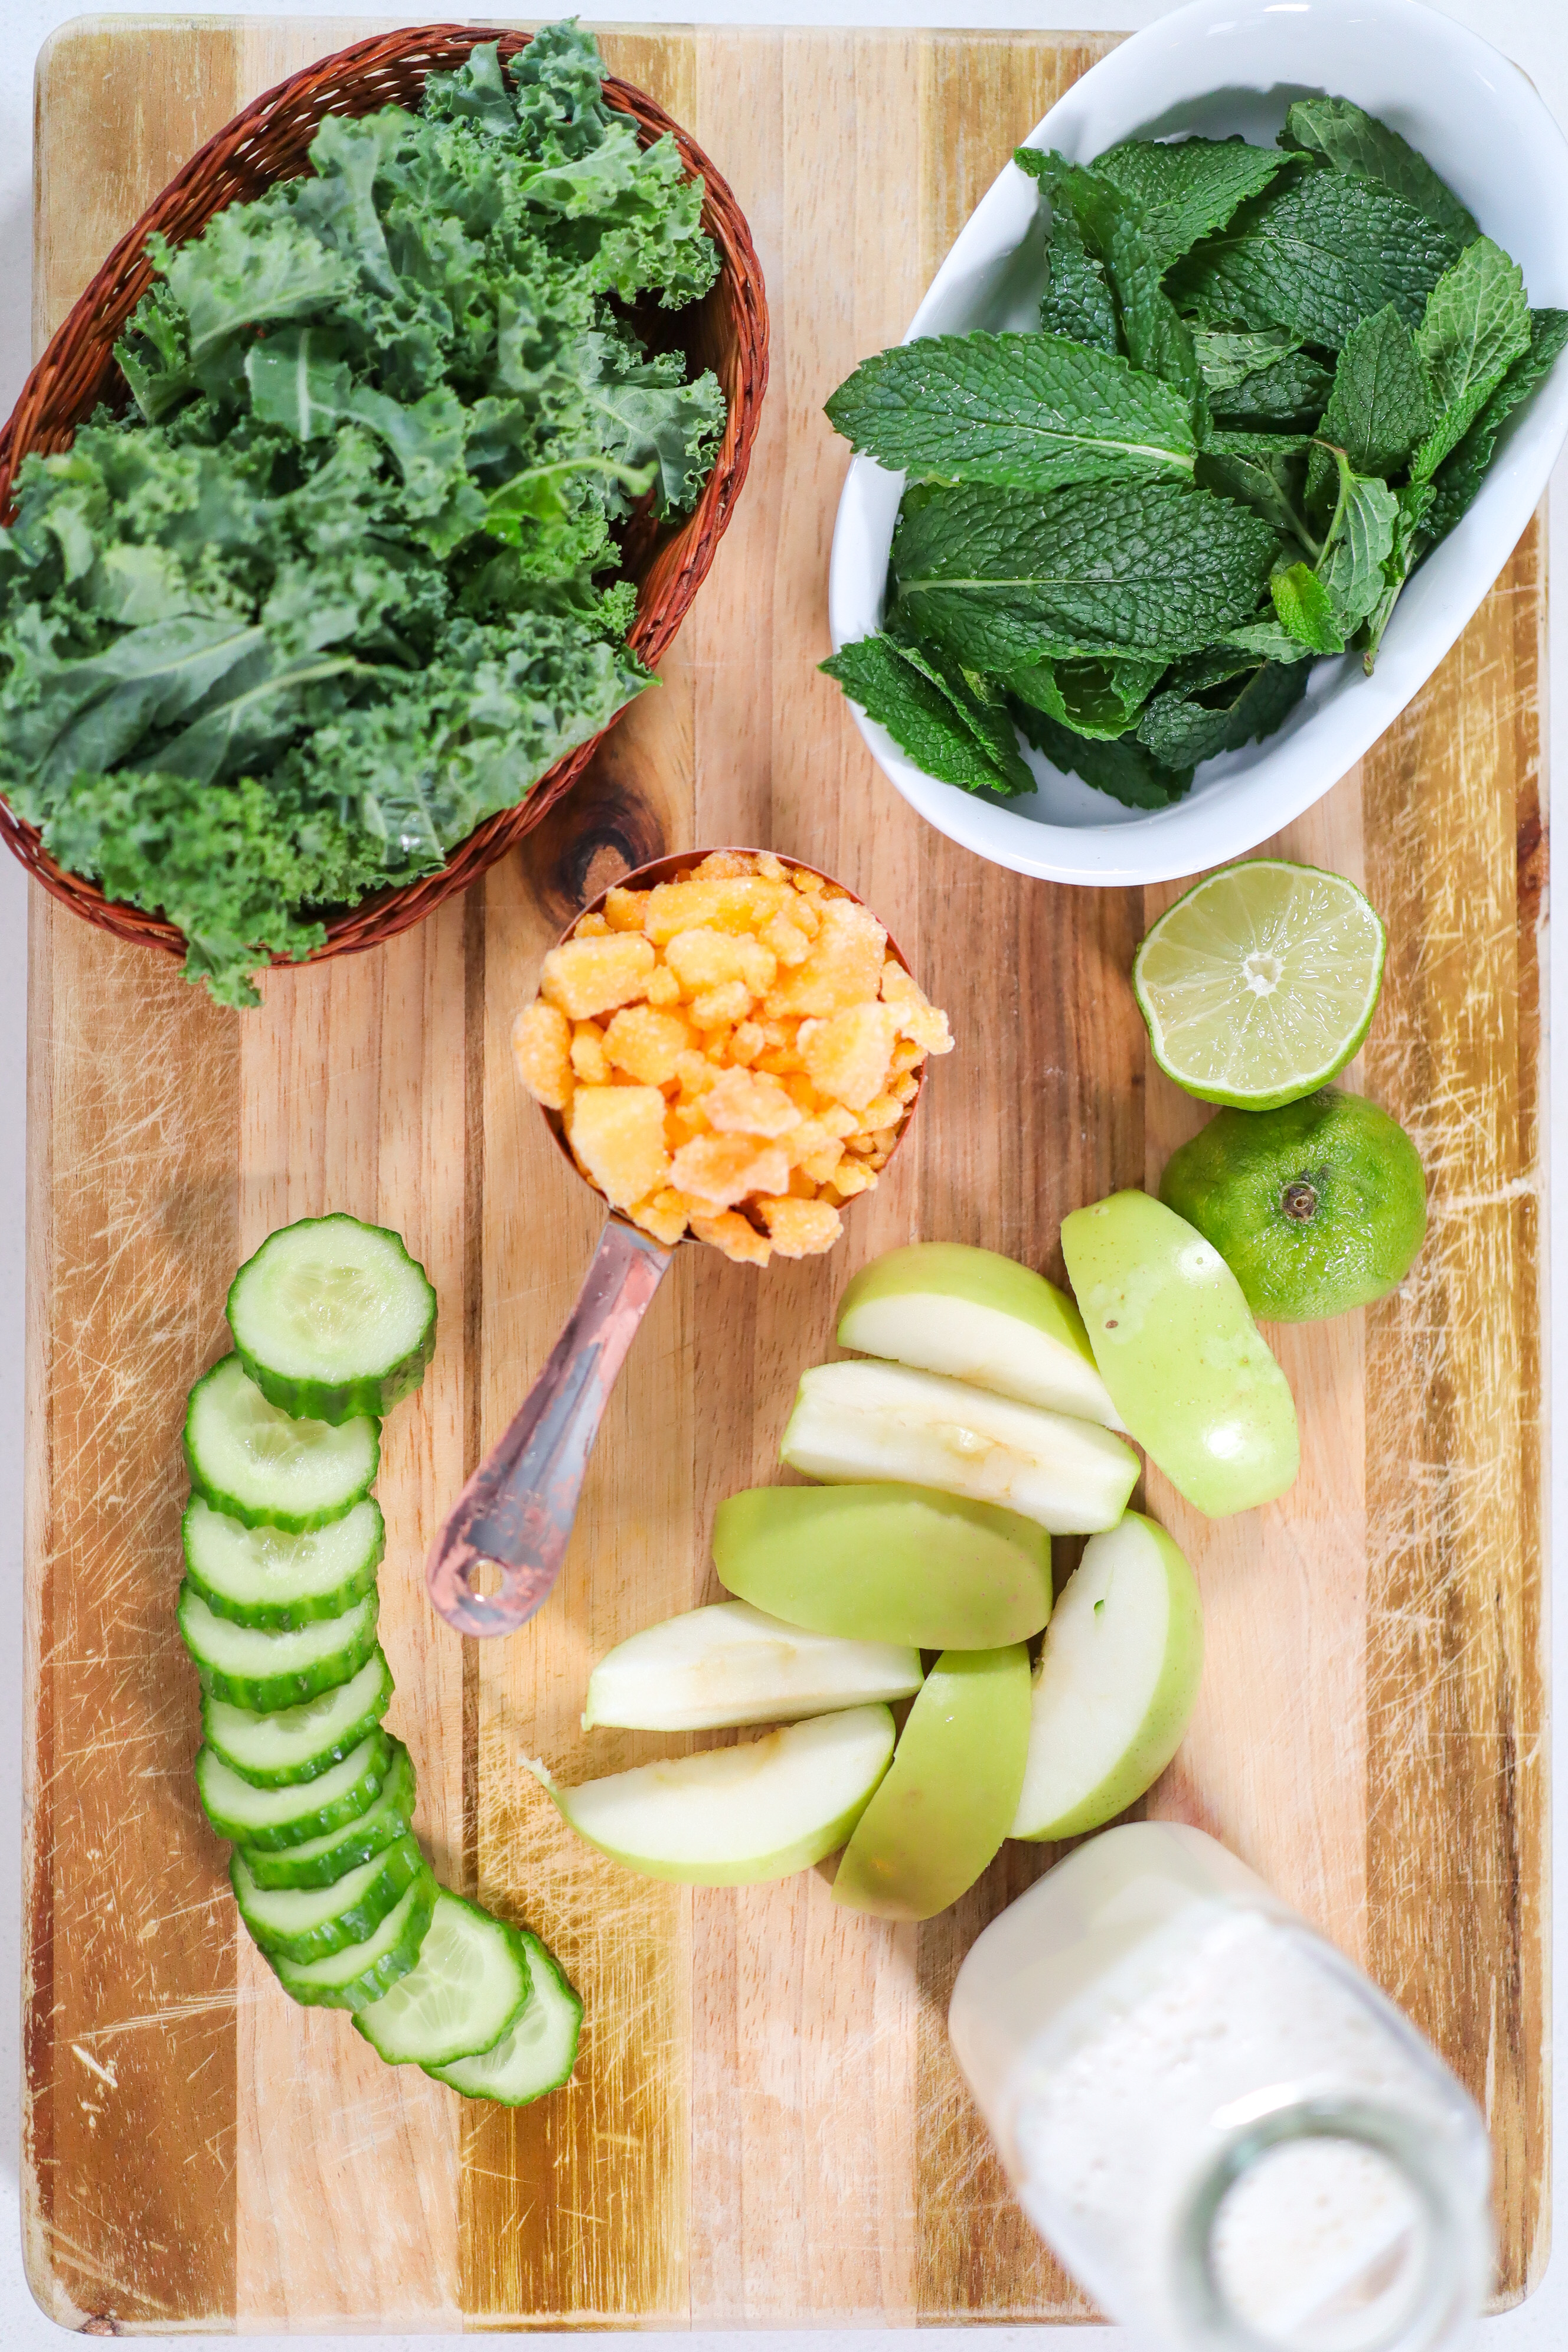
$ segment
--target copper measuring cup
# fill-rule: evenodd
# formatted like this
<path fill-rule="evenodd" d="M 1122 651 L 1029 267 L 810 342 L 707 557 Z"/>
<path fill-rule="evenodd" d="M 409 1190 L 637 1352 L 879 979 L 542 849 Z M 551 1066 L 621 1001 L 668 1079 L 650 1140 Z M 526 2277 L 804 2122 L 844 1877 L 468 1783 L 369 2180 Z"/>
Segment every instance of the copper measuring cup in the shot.
<path fill-rule="evenodd" d="M 527 1621 L 546 1601 L 563 1561 L 588 1463 L 612 1387 L 644 1314 L 679 1246 L 708 1246 L 689 1236 L 669 1248 L 612 1209 L 577 1300 L 551 1356 L 502 1437 L 468 1479 L 437 1536 L 426 1566 L 427 1590 L 436 1611 L 460 1633 L 479 1636 L 505 1635 Z M 623 875 L 576 914 L 557 944 L 569 940 L 584 916 L 601 911 L 610 887 L 646 889 L 695 867 L 710 851 L 694 850 L 661 858 Z M 583 1182 L 558 1113 L 541 1108 L 558 1148 Z M 923 1060 L 889 1158 L 906 1135 L 925 1076 Z M 786 867 L 815 873 L 861 906 L 856 893 L 803 861 L 776 854 Z M 476 1577 L 487 1568 L 500 1572 L 500 1590 L 488 1596 L 476 1589 Z M 889 934 L 886 950 L 908 971 L 908 961 Z"/>

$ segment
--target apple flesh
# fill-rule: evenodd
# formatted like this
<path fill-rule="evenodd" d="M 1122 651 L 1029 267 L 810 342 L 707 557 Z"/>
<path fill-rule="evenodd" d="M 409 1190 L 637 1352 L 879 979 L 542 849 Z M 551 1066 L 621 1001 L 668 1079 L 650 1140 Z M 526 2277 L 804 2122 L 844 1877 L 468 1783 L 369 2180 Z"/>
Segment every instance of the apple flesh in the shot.
<path fill-rule="evenodd" d="M 756 1488 L 726 1498 L 716 1513 L 712 1556 L 725 1589 L 773 1616 L 822 1633 L 931 1649 L 986 1649 L 1028 1638 L 1047 1623 L 1051 1609 L 1050 1542 L 1038 1525 L 1005 1511 L 893 1483 L 831 1486 Z"/>
<path fill-rule="evenodd" d="M 946 1652 L 938 1660 L 910 1710 L 890 1769 L 863 1813 L 838 1865 L 833 1900 L 849 1908 L 899 1920 L 924 1920 L 950 1906 L 980 1876 L 1001 1847 L 1017 1807 L 1030 1738 L 1030 1679 L 1027 1649 L 1022 1643 L 990 1651 Z"/>
<path fill-rule="evenodd" d="M 1026 1840 L 1058 1840 L 1099 1828 L 1142 1795 L 1174 1756 L 1196 1703 L 1204 1654 L 1203 1613 L 1196 1583 L 1188 1562 L 1166 1532 L 1150 1518 L 1131 1512 L 1115 1530 L 1093 1538 L 1058 1600 L 1035 1679 L 1026 1769 L 1009 1835 Z"/>
<path fill-rule="evenodd" d="M 841 1301 L 837 1336 L 841 1348 L 953 1378 L 1024 1402 L 1120 1429 L 1120 1419 L 1096 1365 L 1081 1318 L 1073 1301 L 1038 1273 L 996 1252 L 957 1244 L 921 1243 L 892 1251 L 861 1270 Z"/>
<path fill-rule="evenodd" d="M 788 1721 L 873 1702 L 906 1698 L 919 1690 L 922 1677 L 918 1648 L 874 1641 L 846 1639 L 794 1627 L 740 1601 L 706 1606 L 649 1627 L 627 1639 L 600 1660 L 589 1680 L 583 1728 L 605 1726 L 676 1732 Z"/>
<path fill-rule="evenodd" d="M 723 1886 L 782 1878 L 816 1864 L 846 1842 L 887 1769 L 895 1743 L 890 1709 L 879 1703 L 795 1724 L 740 1745 L 668 1759 L 569 1788 L 558 1788 L 542 1765 L 532 1766 L 567 1822 L 585 1842 L 641 1875 L 686 1884 Z"/>
<path fill-rule="evenodd" d="M 1060 1230 L 1064 1255 L 1100 1370 L 1126 1427 L 1184 1497 L 1210 1517 L 1228 1516 L 1278 1497 L 1294 1483 L 1300 1460 L 1296 1412 L 1286 1378 L 1258 1329 L 1238 1284 L 1217 1252 L 1198 1231 L 1157 1199 L 1130 1190 L 1069 1214 Z"/>
<path fill-rule="evenodd" d="M 1056 1533 L 1091 1533 L 1113 1527 L 1121 1516 L 1139 1474 L 1138 1457 L 1124 1442 L 1092 1422 L 1041 1410 L 943 1377 L 891 1364 L 861 1360 L 825 1364 L 805 1372 L 781 1447 L 783 1460 L 807 1475 L 828 1481 L 890 1480 L 925 1486 L 1010 1509 Z"/>

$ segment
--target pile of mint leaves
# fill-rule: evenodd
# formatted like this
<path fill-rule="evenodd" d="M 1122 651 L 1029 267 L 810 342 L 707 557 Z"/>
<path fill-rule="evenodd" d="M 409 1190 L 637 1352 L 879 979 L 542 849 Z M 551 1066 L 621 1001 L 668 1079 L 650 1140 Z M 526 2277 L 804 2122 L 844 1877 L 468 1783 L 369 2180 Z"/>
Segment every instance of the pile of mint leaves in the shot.
<path fill-rule="evenodd" d="M 882 628 L 822 665 L 930 775 L 973 792 L 1016 796 L 1037 789 L 1017 737 L 1129 807 L 1158 809 L 1187 792 L 1197 763 L 1277 730 L 1303 694 L 1313 656 L 1358 650 L 1369 672 L 1405 581 L 1476 497 L 1506 418 L 1541 383 L 1568 339 L 1568 312 L 1530 309 L 1520 270 L 1403 137 L 1346 100 L 1323 96 L 1292 104 L 1274 150 L 1233 140 L 1127 141 L 1080 168 L 1053 152 L 1016 151 L 1048 204 L 1039 331 L 935 336 L 882 352 L 859 367 L 827 402 L 827 416 L 855 447 L 908 477 L 892 544 Z"/>
<path fill-rule="evenodd" d="M 672 138 L 641 148 L 633 119 L 605 104 L 596 45 L 570 23 L 542 30 L 503 71 L 494 42 L 426 83 L 421 109 L 324 120 L 310 151 L 312 173 L 226 209 L 180 249 L 150 240 L 159 275 L 117 351 L 135 408 L 95 416 L 63 456 L 26 460 L 0 548 L 0 788 L 61 865 L 178 925 L 188 941 L 186 972 L 228 1005 L 257 1003 L 251 971 L 275 951 L 300 958 L 324 940 L 321 913 L 436 870 L 482 819 L 510 804 L 651 681 L 626 641 L 636 591 L 618 571 L 617 527 L 645 500 L 662 517 L 690 509 L 710 468 L 726 415 L 721 385 L 637 331 L 651 299 L 672 310 L 707 293 L 719 264 Z"/>

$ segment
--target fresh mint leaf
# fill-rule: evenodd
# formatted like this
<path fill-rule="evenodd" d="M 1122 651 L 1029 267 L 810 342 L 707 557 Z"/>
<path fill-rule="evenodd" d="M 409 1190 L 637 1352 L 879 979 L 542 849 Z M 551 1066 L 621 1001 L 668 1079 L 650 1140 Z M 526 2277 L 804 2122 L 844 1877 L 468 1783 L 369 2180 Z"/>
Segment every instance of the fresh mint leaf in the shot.
<path fill-rule="evenodd" d="M 1355 328 L 1340 353 L 1332 390 L 1319 428 L 1319 438 L 1342 448 L 1356 472 L 1388 477 L 1403 469 L 1432 423 L 1432 396 L 1410 331 L 1391 304 Z M 1313 451 L 1308 483 L 1308 502 L 1314 510 L 1323 510 L 1338 488 L 1334 460 L 1321 448 Z"/>
<path fill-rule="evenodd" d="M 1173 274 L 1171 289 L 1180 306 L 1205 323 L 1284 328 L 1307 343 L 1338 351 L 1362 321 L 1391 302 L 1405 323 L 1415 327 L 1437 280 L 1457 257 L 1454 240 L 1405 200 L 1365 180 L 1322 169 L 1307 169 L 1239 212 L 1228 226 L 1196 247 Z"/>
<path fill-rule="evenodd" d="M 1432 388 L 1437 418 L 1415 452 L 1410 469 L 1414 481 L 1427 480 L 1461 439 L 1515 362 L 1531 348 L 1531 320 L 1521 270 L 1492 240 L 1481 236 L 1469 245 L 1435 287 L 1415 338 L 1416 353 Z"/>
<path fill-rule="evenodd" d="M 1384 567 L 1392 551 L 1398 508 L 1395 496 L 1380 478 L 1357 474 L 1341 450 L 1333 453 L 1339 477 L 1339 497 L 1316 571 L 1331 601 L 1339 629 L 1347 641 L 1374 610 L 1384 589 Z"/>
<path fill-rule="evenodd" d="M 1492 459 L 1500 432 L 1510 414 L 1543 383 L 1568 341 L 1568 310 L 1543 309 L 1531 313 L 1530 349 L 1515 362 L 1435 477 L 1435 496 L 1426 520 L 1426 530 L 1433 541 L 1442 538 L 1468 509 Z"/>
<path fill-rule="evenodd" d="M 1082 658 L 1037 663 L 1011 672 L 1005 682 L 1016 700 L 1041 711 L 1076 733 L 1100 740 L 1112 740 L 1127 732 L 1167 667 L 1163 661 L 1102 660 Z"/>
<path fill-rule="evenodd" d="M 906 494 L 891 551 L 897 608 L 905 625 L 969 667 L 1004 675 L 1035 660 L 1073 654 L 1171 656 L 1195 649 L 1253 616 L 1279 548 L 1277 536 L 1247 510 L 1184 483 L 1152 480 L 1071 485 L 1043 499 L 980 485 Z"/>
<path fill-rule="evenodd" d="M 1281 625 L 1277 617 L 1250 624 L 1230 633 L 1221 643 L 1224 647 L 1275 664 L 1296 664 L 1309 659 L 1313 649 Z"/>
<path fill-rule="evenodd" d="M 1425 215 L 1458 247 L 1479 236 L 1478 223 L 1422 156 L 1393 129 L 1345 99 L 1325 96 L 1299 100 L 1289 109 L 1280 145 L 1319 155 L 1336 171 L 1375 181 Z"/>
<path fill-rule="evenodd" d="M 1210 401 L 1242 385 L 1248 378 L 1279 364 L 1300 347 L 1284 329 L 1248 333 L 1201 328 L 1194 332 L 1194 351 Z"/>
<path fill-rule="evenodd" d="M 1226 430 L 1313 430 L 1331 393 L 1332 374 L 1305 352 L 1292 351 L 1278 361 L 1247 374 L 1239 384 L 1211 395 L 1211 405 L 1215 425 Z"/>
<path fill-rule="evenodd" d="M 1436 491 L 1430 482 L 1406 486 L 1394 493 L 1396 511 L 1390 551 L 1384 563 L 1382 590 L 1367 621 L 1363 666 L 1368 675 L 1372 674 L 1384 634 L 1404 585 L 1429 541 L 1429 520 Z"/>
<path fill-rule="evenodd" d="M 1139 722 L 1138 739 L 1159 761 L 1172 767 L 1193 766 L 1275 731 L 1304 693 L 1308 674 L 1305 665 L 1267 663 L 1202 694 L 1163 693 L 1152 699 Z"/>
<path fill-rule="evenodd" d="M 1010 760 L 998 743 L 994 749 L 974 721 L 983 706 L 967 710 L 944 681 L 932 677 L 931 665 L 911 657 L 912 651 L 882 633 L 847 645 L 820 666 L 873 719 L 881 724 L 925 772 L 964 790 L 1016 795 L 1036 790 L 1036 782 L 1012 741 Z M 998 717 L 1011 737 L 1011 726 L 1003 712 Z"/>
<path fill-rule="evenodd" d="M 1056 152 L 1024 149 L 1017 151 L 1015 161 L 1038 181 L 1051 206 L 1045 243 L 1047 283 L 1041 298 L 1039 322 L 1042 331 L 1111 354 L 1119 351 L 1117 314 L 1102 263 L 1089 249 L 1063 181 L 1072 169 Z"/>
<path fill-rule="evenodd" d="M 1303 516 L 1308 443 L 1305 436 L 1215 431 L 1207 436 L 1197 464 L 1196 478 L 1204 488 L 1247 505 L 1283 537 L 1296 539 L 1315 556 L 1318 545 Z"/>
<path fill-rule="evenodd" d="M 1114 741 L 1096 741 L 1073 731 L 1037 708 L 1019 702 L 1014 706 L 1015 717 L 1026 740 L 1059 771 L 1075 774 L 1127 806 L 1152 810 L 1172 804 L 1191 787 L 1192 769 L 1163 766 L 1135 737 L 1125 735 Z"/>
<path fill-rule="evenodd" d="M 1287 635 L 1314 654 L 1337 654 L 1345 650 L 1345 636 L 1329 592 L 1314 569 L 1304 562 L 1299 562 L 1273 574 L 1268 584 L 1280 627 Z"/>
<path fill-rule="evenodd" d="M 1045 492 L 1069 483 L 1147 472 L 1192 476 L 1195 446 L 1189 404 L 1159 379 L 1132 369 L 1123 360 L 1047 333 L 992 335 L 980 332 L 923 339 L 883 352 L 864 362 L 828 399 L 826 414 L 855 448 L 920 479 L 947 483 L 979 482 Z"/>
<path fill-rule="evenodd" d="M 1122 200 L 1126 216 L 1133 225 L 1144 265 L 1159 276 L 1208 234 L 1225 226 L 1243 203 L 1259 194 L 1283 168 L 1285 157 L 1236 139 L 1220 142 L 1189 138 L 1176 142 L 1127 141 L 1101 153 L 1091 167 L 1096 177 L 1109 182 Z"/>

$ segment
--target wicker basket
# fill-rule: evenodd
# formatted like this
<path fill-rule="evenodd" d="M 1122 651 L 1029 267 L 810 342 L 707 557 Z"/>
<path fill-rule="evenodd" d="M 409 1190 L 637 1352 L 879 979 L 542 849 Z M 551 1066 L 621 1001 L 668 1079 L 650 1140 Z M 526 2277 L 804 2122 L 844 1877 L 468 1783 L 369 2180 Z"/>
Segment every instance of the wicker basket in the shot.
<path fill-rule="evenodd" d="M 357 116 L 394 102 L 416 109 L 427 73 L 457 68 L 481 39 L 497 38 L 503 60 L 525 47 L 530 36 L 450 25 L 410 27 L 355 44 L 311 66 L 260 97 L 199 150 L 111 252 L 35 365 L 0 440 L 0 517 L 7 513 L 12 477 L 26 453 L 61 451 L 100 401 L 118 404 L 127 396 L 112 348 L 153 276 L 144 250 L 147 234 L 159 229 L 175 245 L 195 235 L 227 203 L 257 196 L 269 183 L 302 173 L 316 129 L 329 112 Z M 714 369 L 728 398 L 728 419 L 717 460 L 696 510 L 678 530 L 632 529 L 626 549 L 626 569 L 638 586 L 631 646 L 652 667 L 668 646 L 708 571 L 745 478 L 768 375 L 768 320 L 761 270 L 746 223 L 729 187 L 699 146 L 646 94 L 611 76 L 604 84 L 610 102 L 635 118 L 645 145 L 671 132 L 687 169 L 705 181 L 702 225 L 721 253 L 721 275 L 706 299 L 678 315 L 682 341 L 692 365 Z M 558 802 L 586 768 L 602 736 L 569 753 L 544 774 L 521 804 L 490 816 L 455 849 L 440 871 L 399 888 L 376 893 L 328 920 L 322 957 L 367 950 L 416 923 L 496 862 Z M 0 828 L 10 848 L 53 895 L 84 918 L 126 940 L 184 954 L 184 936 L 165 919 L 107 898 L 98 886 L 56 865 L 37 833 L 0 799 Z"/>

